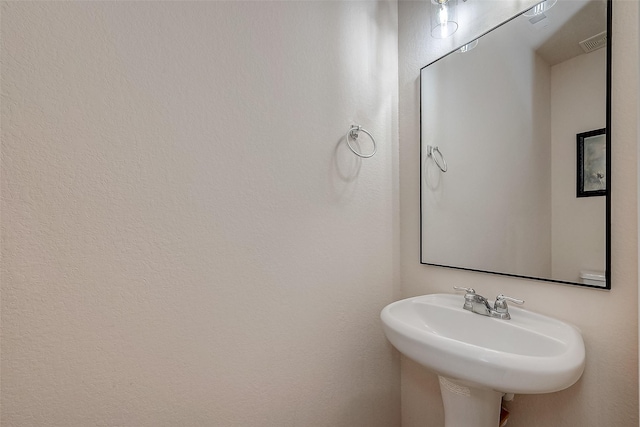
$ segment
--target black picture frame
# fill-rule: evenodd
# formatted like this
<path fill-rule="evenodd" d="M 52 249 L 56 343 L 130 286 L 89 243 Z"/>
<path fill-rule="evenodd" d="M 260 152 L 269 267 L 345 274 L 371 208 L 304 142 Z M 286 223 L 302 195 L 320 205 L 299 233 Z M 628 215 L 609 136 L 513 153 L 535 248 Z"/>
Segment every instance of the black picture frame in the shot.
<path fill-rule="evenodd" d="M 603 128 L 577 134 L 577 186 L 576 197 L 580 198 L 584 197 L 607 196 L 607 137 L 606 128 Z"/>

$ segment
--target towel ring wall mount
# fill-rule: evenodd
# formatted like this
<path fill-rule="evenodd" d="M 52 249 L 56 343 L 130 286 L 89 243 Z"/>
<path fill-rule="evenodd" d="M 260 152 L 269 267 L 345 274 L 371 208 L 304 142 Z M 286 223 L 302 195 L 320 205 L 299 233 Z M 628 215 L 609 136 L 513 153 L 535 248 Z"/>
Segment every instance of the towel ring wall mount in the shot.
<path fill-rule="evenodd" d="M 377 151 L 377 147 L 376 142 L 373 136 L 366 130 L 359 125 L 352 125 L 346 135 L 346 139 L 348 147 L 353 153 L 362 158 L 369 158 L 373 156 Z M 351 140 L 356 141 L 359 135 L 360 130 L 361 131 L 368 135 L 371 140 L 373 144 L 373 151 L 369 154 L 364 154 L 355 149 L 352 145 Z"/>
<path fill-rule="evenodd" d="M 433 146 L 427 145 L 427 157 L 431 157 L 442 172 L 447 172 L 448 167 L 446 162 L 442 153 L 437 146 Z"/>

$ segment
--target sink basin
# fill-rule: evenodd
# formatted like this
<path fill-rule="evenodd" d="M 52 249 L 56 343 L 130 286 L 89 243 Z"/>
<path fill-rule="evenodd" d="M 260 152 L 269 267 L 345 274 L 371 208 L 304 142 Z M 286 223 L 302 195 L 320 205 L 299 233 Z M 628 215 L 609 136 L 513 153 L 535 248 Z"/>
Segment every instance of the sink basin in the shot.
<path fill-rule="evenodd" d="M 564 389 L 574 384 L 583 373 L 585 361 L 585 349 L 581 333 L 574 327 L 561 321 L 525 310 L 510 306 L 511 320 L 503 320 L 480 315 L 463 309 L 464 297 L 460 295 L 442 294 L 432 294 L 401 300 L 390 304 L 382 310 L 381 316 L 385 333 L 388 339 L 401 353 L 442 376 L 461 381 L 472 386 L 490 389 L 504 393 L 533 394 L 553 392 Z"/>

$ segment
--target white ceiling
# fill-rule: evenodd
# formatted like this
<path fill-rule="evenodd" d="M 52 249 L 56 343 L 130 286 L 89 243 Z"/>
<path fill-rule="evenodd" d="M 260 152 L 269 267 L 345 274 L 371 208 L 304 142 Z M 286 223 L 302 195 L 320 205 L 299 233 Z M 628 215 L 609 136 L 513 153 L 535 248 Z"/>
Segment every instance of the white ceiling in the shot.
<path fill-rule="evenodd" d="M 606 0 L 558 0 L 555 6 L 545 12 L 546 18 L 535 25 L 532 24 L 529 17 L 521 16 L 516 19 L 513 25 L 521 37 L 529 42 L 531 47 L 551 66 L 585 53 L 578 43 L 600 33 L 607 30 Z"/>

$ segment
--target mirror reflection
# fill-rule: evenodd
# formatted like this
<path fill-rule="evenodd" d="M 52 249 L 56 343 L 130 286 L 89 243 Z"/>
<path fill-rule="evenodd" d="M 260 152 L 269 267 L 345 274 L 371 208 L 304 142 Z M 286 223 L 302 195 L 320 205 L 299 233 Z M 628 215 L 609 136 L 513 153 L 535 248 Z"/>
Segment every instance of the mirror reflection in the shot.
<path fill-rule="evenodd" d="M 603 0 L 557 1 L 554 7 L 536 15 L 528 13 L 518 16 L 469 44 L 423 68 L 421 76 L 421 263 L 605 288 L 611 287 L 606 279 L 609 262 L 607 199 L 609 194 L 608 145 L 607 64 L 608 1 Z"/>

